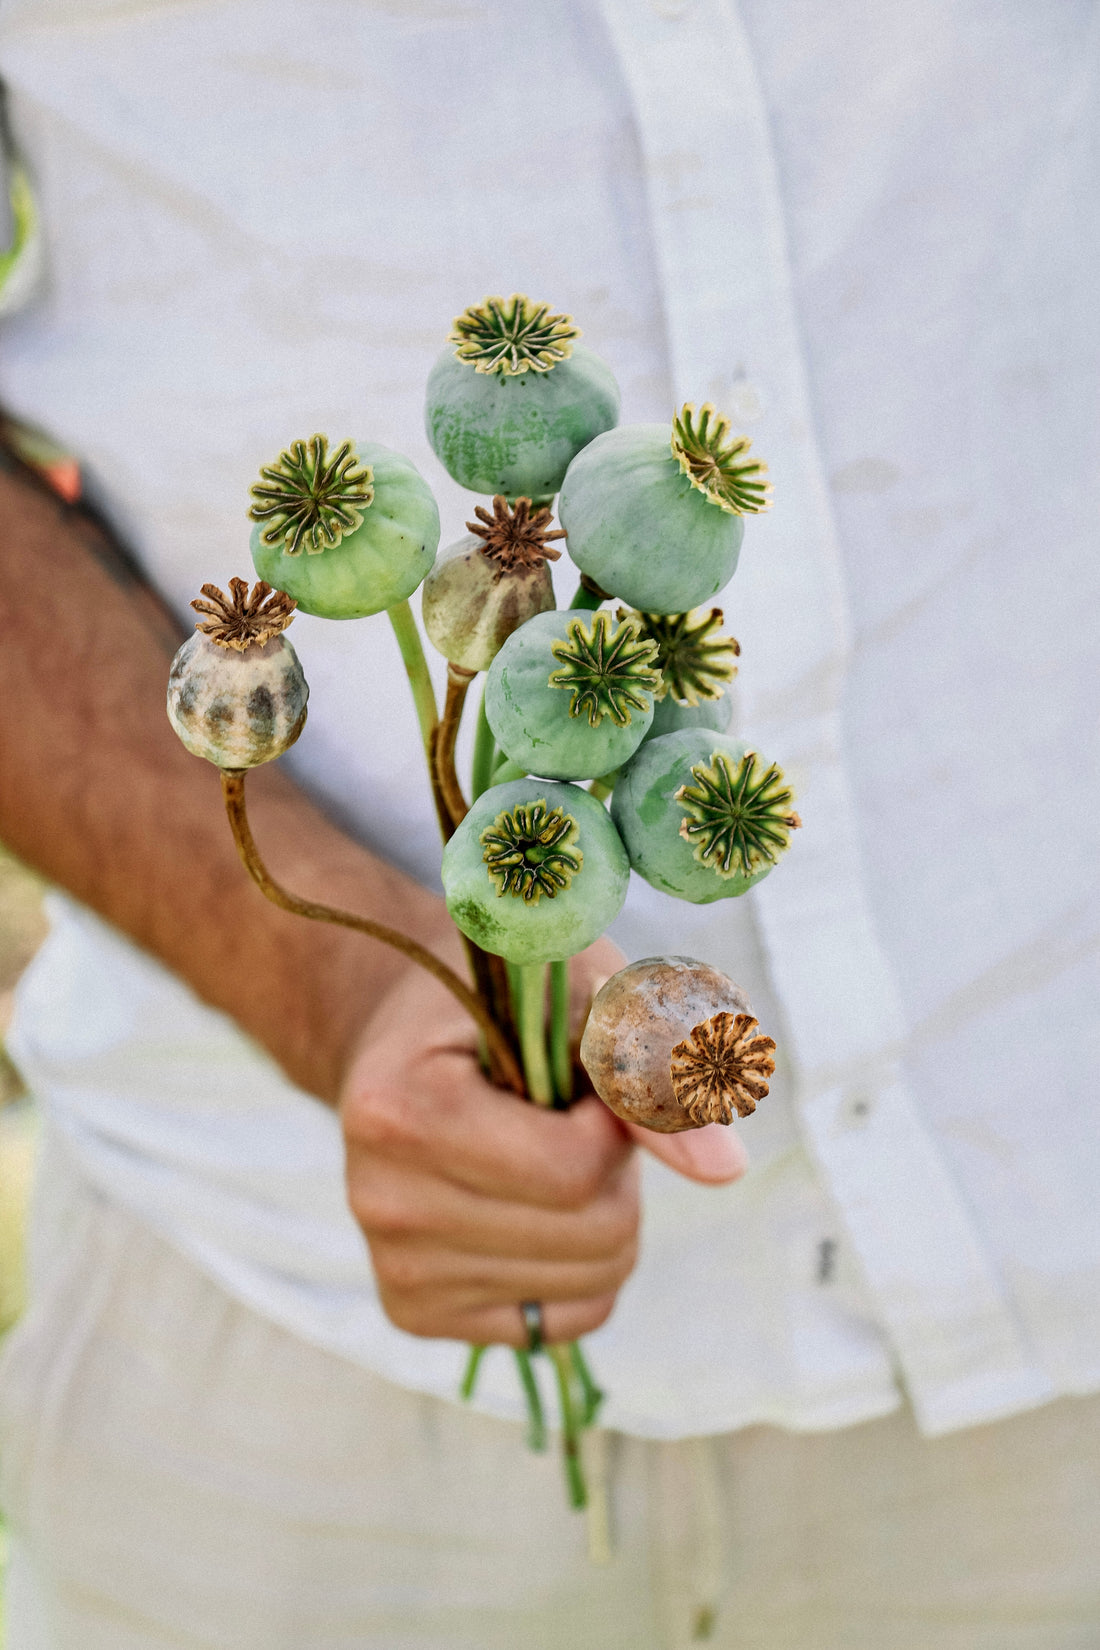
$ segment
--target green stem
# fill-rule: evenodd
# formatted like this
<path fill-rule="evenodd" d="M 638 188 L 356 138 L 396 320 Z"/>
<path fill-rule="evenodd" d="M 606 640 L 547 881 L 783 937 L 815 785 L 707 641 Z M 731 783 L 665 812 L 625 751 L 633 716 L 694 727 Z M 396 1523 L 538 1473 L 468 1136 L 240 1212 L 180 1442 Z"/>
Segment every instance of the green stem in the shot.
<path fill-rule="evenodd" d="M 581 581 L 570 605 L 571 609 L 593 611 L 599 608 L 603 600 L 608 599 L 606 593 L 602 591 L 583 575 Z"/>
<path fill-rule="evenodd" d="M 471 789 L 471 802 L 475 801 L 493 784 L 493 770 L 497 755 L 495 740 L 487 718 L 483 692 L 476 727 L 473 757 Z"/>
<path fill-rule="evenodd" d="M 497 764 L 493 776 L 492 784 L 497 785 L 527 777 L 527 770 L 521 765 L 506 758 Z"/>
<path fill-rule="evenodd" d="M 459 1391 L 460 1398 L 464 1401 L 470 1400 L 475 1388 L 480 1365 L 483 1357 L 487 1349 L 485 1345 L 470 1345 L 467 1362 Z"/>
<path fill-rule="evenodd" d="M 573 1368 L 581 1386 L 583 1398 L 582 1426 L 588 1427 L 594 1423 L 605 1395 L 595 1382 L 579 1342 L 571 1342 L 569 1348 Z"/>
<path fill-rule="evenodd" d="M 599 801 L 604 802 L 611 796 L 622 769 L 616 769 L 606 775 L 591 781 L 588 786 L 589 794 Z"/>
<path fill-rule="evenodd" d="M 557 1101 L 564 1106 L 570 1104 L 573 1098 L 573 1073 L 570 1043 L 570 1013 L 569 961 L 552 961 L 550 969 L 550 1059 Z"/>
<path fill-rule="evenodd" d="M 514 1349 L 514 1354 L 526 1400 L 528 1413 L 528 1430 L 527 1439 L 528 1447 L 534 1451 L 544 1451 L 547 1446 L 547 1435 L 542 1400 L 533 1368 L 530 1354 L 524 1349 Z"/>
<path fill-rule="evenodd" d="M 411 688 L 423 743 L 430 763 L 432 754 L 432 734 L 437 718 L 437 708 L 434 689 L 429 672 L 418 628 L 409 604 L 405 599 L 386 610 L 397 640 Z"/>
<path fill-rule="evenodd" d="M 561 1343 L 547 1346 L 546 1351 L 555 1367 L 561 1413 L 563 1460 L 571 1505 L 578 1510 L 587 1506 L 587 1492 L 580 1452 L 580 1437 L 581 1425 L 573 1394 L 573 1364 L 569 1346 Z"/>
<path fill-rule="evenodd" d="M 517 971 L 519 990 L 516 1002 L 521 1055 L 529 1098 L 537 1105 L 552 1106 L 554 1102 L 554 1091 L 547 1051 L 545 1022 L 546 964 L 520 965 Z"/>

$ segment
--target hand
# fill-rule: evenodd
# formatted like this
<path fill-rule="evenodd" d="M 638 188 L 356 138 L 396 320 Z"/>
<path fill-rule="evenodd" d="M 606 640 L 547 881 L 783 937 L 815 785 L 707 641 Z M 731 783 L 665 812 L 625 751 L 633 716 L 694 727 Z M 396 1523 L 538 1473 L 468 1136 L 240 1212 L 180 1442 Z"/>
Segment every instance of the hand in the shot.
<path fill-rule="evenodd" d="M 525 1346 L 527 1338 L 518 1302 L 540 1300 L 548 1339 L 562 1342 L 582 1335 L 603 1324 L 636 1260 L 640 1212 L 633 1137 L 692 1178 L 715 1181 L 735 1179 L 744 1166 L 737 1137 L 704 1146 L 705 1129 L 688 1139 L 628 1130 L 592 1095 L 564 1113 L 527 1105 L 487 1082 L 477 1065 L 475 1028 L 453 998 L 420 970 L 408 969 L 379 1006 L 349 1070 L 340 1107 L 346 1143 L 349 1203 L 368 1240 L 383 1308 L 397 1326 L 416 1335 Z M 601 981 L 622 964 L 616 949 L 603 940 L 574 962 L 574 991 L 580 1014 Z"/>

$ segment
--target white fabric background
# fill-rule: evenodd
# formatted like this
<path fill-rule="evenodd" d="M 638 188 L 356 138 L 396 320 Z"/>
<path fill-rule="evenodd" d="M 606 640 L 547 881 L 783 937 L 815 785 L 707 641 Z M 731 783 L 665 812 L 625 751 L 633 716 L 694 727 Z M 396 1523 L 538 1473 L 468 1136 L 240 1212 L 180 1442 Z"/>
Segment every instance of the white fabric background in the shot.
<path fill-rule="evenodd" d="M 727 615 L 742 642 L 741 723 L 794 773 L 806 826 L 785 864 L 751 899 L 695 911 L 639 886 L 615 932 L 629 953 L 695 951 L 739 978 L 787 1057 L 771 1099 L 744 1128 L 754 1169 L 738 1188 L 706 1193 L 652 1170 L 643 1261 L 593 1348 L 617 1427 L 663 1437 L 774 1420 L 793 1427 L 836 1426 L 895 1406 L 899 1371 L 931 1432 L 1097 1385 L 1096 1050 L 1097 384 L 1096 6 L 927 1 L 907 9 L 709 0 L 381 3 L 196 0 L 129 5 L 10 0 L 0 24 L 0 60 L 42 203 L 50 271 L 43 294 L 0 335 L 0 396 L 73 447 L 180 613 L 200 583 L 246 570 L 244 496 L 260 461 L 307 428 L 368 434 L 408 452 L 438 489 L 448 539 L 474 502 L 443 477 L 421 433 L 421 385 L 452 314 L 487 291 L 526 289 L 573 313 L 621 379 L 625 421 L 667 417 L 679 396 L 720 400 L 773 464 L 775 512 L 750 524 Z M 359 1237 L 343 1207 L 336 1126 L 218 1018 L 87 915 L 59 908 L 59 925 L 20 992 L 13 1048 L 95 1182 L 156 1225 L 238 1295 L 299 1334 L 424 1391 L 451 1394 L 462 1352 L 400 1336 L 379 1314 Z M 292 765 L 354 831 L 427 878 L 438 863 L 413 728 L 384 620 L 341 626 L 300 618 L 294 633 L 312 685 L 310 725 Z M 483 1402 L 508 1414 L 512 1383 L 488 1379 Z"/>

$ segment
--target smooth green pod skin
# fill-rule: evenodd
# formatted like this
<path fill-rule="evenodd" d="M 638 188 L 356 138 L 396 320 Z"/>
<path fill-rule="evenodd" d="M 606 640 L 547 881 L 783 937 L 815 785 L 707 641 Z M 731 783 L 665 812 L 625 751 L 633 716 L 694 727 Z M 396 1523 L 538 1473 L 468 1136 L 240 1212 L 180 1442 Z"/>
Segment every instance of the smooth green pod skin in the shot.
<path fill-rule="evenodd" d="M 517 375 L 478 373 L 470 362 L 458 359 L 450 346 L 439 357 L 428 378 L 426 399 L 426 427 L 429 441 L 446 470 L 461 485 L 477 493 L 502 494 L 511 501 L 524 495 L 537 504 L 547 502 L 556 494 L 572 458 L 596 436 L 614 426 L 619 415 L 620 393 L 611 371 L 599 357 L 581 345 L 574 345 L 571 355 L 546 372 L 527 371 Z"/>
<path fill-rule="evenodd" d="M 744 530 L 743 518 L 711 503 L 684 475 L 671 451 L 669 426 L 653 424 L 618 427 L 596 438 L 571 462 L 561 487 L 557 516 L 567 534 L 566 545 L 573 563 L 603 590 L 642 611 L 664 614 L 684 613 L 706 602 L 727 584 L 736 569 Z"/>
<path fill-rule="evenodd" d="M 316 554 L 286 555 L 280 545 L 268 546 L 261 541 L 262 524 L 254 524 L 249 544 L 257 575 L 294 598 L 303 612 L 330 619 L 352 619 L 378 613 L 410 597 L 433 566 L 440 535 L 439 509 L 427 483 L 409 460 L 379 443 L 356 444 L 356 456 L 373 470 L 374 500 L 363 512 L 362 524 L 338 543 Z"/>
<path fill-rule="evenodd" d="M 703 728 L 724 733 L 728 730 L 733 715 L 733 703 L 727 690 L 718 699 L 701 701 L 697 706 L 682 705 L 668 694 L 654 705 L 653 721 L 644 737 L 643 744 L 668 733 L 687 728 Z"/>
<path fill-rule="evenodd" d="M 709 762 L 714 751 L 725 752 L 737 764 L 751 747 L 744 742 L 703 728 L 690 728 L 664 735 L 645 744 L 617 782 L 611 802 L 611 814 L 629 855 L 632 868 L 657 889 L 698 905 L 740 895 L 765 877 L 773 867 L 769 866 L 750 878 L 737 874 L 726 878 L 694 858 L 693 846 L 679 835 L 680 822 L 688 816 L 674 798 L 679 786 L 691 783 L 691 767 Z"/>
<path fill-rule="evenodd" d="M 551 651 L 552 642 L 567 640 L 569 623 L 588 616 L 566 609 L 532 617 L 509 637 L 489 668 L 485 690 L 485 711 L 497 745 L 527 772 L 565 780 L 595 779 L 628 762 L 640 745 L 654 717 L 652 700 L 648 711 L 631 710 L 631 721 L 621 728 L 606 714 L 593 729 L 584 713 L 572 718 L 568 711 L 573 698 L 570 689 L 549 685 L 549 676 L 561 667 Z"/>
<path fill-rule="evenodd" d="M 630 880 L 627 853 L 604 807 L 577 787 L 527 778 L 492 787 L 477 800 L 443 851 L 442 877 L 448 910 L 459 929 L 479 946 L 518 965 L 567 959 L 594 942 L 621 910 Z M 578 823 L 577 847 L 584 857 L 569 886 L 530 905 L 513 893 L 499 894 L 485 864 L 480 835 L 504 811 L 542 799 L 548 808 L 560 807 Z"/>

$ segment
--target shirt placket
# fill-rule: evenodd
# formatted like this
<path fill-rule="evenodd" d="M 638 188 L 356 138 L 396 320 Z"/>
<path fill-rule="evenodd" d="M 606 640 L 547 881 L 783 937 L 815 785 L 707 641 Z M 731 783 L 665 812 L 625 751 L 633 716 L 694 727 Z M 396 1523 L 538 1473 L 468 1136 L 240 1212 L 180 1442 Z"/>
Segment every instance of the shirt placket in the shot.
<path fill-rule="evenodd" d="M 841 700 L 849 643 L 847 611 L 835 530 L 814 432 L 767 113 L 747 39 L 732 0 L 600 0 L 631 98 L 647 181 L 651 227 L 663 290 L 675 401 L 713 401 L 759 444 L 775 485 L 776 511 L 752 522 L 727 613 L 743 647 L 740 700 L 746 730 L 795 780 L 805 825 L 779 871 L 749 894 L 783 1012 L 803 1137 L 861 1264 L 872 1302 L 923 1431 L 937 1433 L 1006 1413 L 1052 1397 L 963 1199 L 918 1111 L 899 1065 L 905 1031 L 892 972 L 874 931 L 862 878 L 853 805 L 843 762 Z"/>

